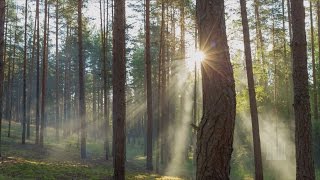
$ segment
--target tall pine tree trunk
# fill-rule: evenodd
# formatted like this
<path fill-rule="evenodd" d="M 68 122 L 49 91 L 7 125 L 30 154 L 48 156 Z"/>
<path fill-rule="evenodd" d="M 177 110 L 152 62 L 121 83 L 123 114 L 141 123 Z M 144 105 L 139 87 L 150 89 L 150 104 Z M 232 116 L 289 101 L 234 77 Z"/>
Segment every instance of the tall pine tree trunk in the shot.
<path fill-rule="evenodd" d="M 1 137 L 2 129 L 2 107 L 3 85 L 4 67 L 4 33 L 5 15 L 5 0 L 0 0 L 0 157 L 2 157 L 2 136 Z"/>
<path fill-rule="evenodd" d="M 152 91 L 151 70 L 151 62 L 150 41 L 150 0 L 146 0 L 146 33 L 145 37 L 146 41 L 145 50 L 145 69 L 147 89 L 147 160 L 146 164 L 147 170 L 153 171 L 152 158 L 152 143 L 153 117 L 153 113 L 152 104 L 153 106 L 152 99 Z"/>
<path fill-rule="evenodd" d="M 125 49 L 125 0 L 116 0 L 114 3 L 115 7 L 114 12 L 113 37 L 113 65 L 112 69 L 113 75 L 113 110 L 114 134 L 115 148 L 114 155 L 115 153 L 114 162 L 114 173 L 115 179 L 120 180 L 125 180 L 125 147 L 126 137 L 125 133 L 126 111 L 125 84 L 126 80 L 126 72 Z"/>
<path fill-rule="evenodd" d="M 250 104 L 250 108 L 252 123 L 253 144 L 254 148 L 254 152 L 255 172 L 255 179 L 258 180 L 262 180 L 263 178 L 263 170 L 262 166 L 261 147 L 260 138 L 259 127 L 258 114 L 257 110 L 256 95 L 253 74 L 252 57 L 251 53 L 250 40 L 249 28 L 247 16 L 246 1 L 247 0 L 240 0 L 242 21 L 243 31 L 244 44 L 245 54 L 246 67 L 248 83 L 249 97 Z"/>
<path fill-rule="evenodd" d="M 209 179 L 213 180 L 218 179 L 224 180 L 229 179 L 231 154 L 233 149 L 233 136 L 234 132 L 236 103 L 235 94 L 235 85 L 227 41 L 224 13 L 224 0 L 211 0 L 203 1 L 197 0 L 197 18 L 199 30 L 200 42 L 200 48 L 205 54 L 205 58 L 202 63 L 203 101 L 203 116 L 199 126 L 197 137 L 197 166 L 196 179 L 199 180 Z"/>
<path fill-rule="evenodd" d="M 82 32 L 82 0 L 78 0 L 78 46 L 79 50 L 78 54 L 79 62 L 79 91 L 80 89 L 79 96 L 79 107 L 81 130 L 81 144 L 80 148 L 81 152 L 81 158 L 84 159 L 86 158 L 86 114 L 85 95 L 85 86 L 84 82 L 85 74 L 85 64 L 83 55 L 83 51 Z"/>
<path fill-rule="evenodd" d="M 15 41 L 14 39 L 14 44 L 12 56 L 13 56 L 12 61 L 12 67 L 11 84 L 10 88 L 12 91 L 14 87 L 13 87 L 15 76 L 15 62 L 16 52 L 17 36 L 17 31 L 15 27 L 14 37 Z M 11 126 L 12 118 L 13 106 L 14 98 L 14 94 L 15 93 L 11 92 L 10 97 L 10 106 L 9 117 L 8 128 L 8 132 L 7 137 L 10 137 L 11 135 Z M 16 28 L 17 26 L 17 22 L 15 26 Z"/>
<path fill-rule="evenodd" d="M 36 87 L 36 133 L 35 144 L 39 144 L 40 134 L 40 30 L 39 23 L 40 25 L 39 16 L 39 0 L 37 0 L 36 3 L 36 10 L 37 28 L 37 67 Z"/>
<path fill-rule="evenodd" d="M 55 106 L 55 113 L 56 135 L 56 139 L 59 140 L 59 136 L 60 120 L 60 105 L 59 86 L 60 80 L 59 59 L 59 52 L 58 47 L 59 43 L 58 38 L 59 38 L 58 34 L 59 26 L 59 2 L 60 1 L 56 0 L 56 57 L 55 74 L 56 78 L 55 89 L 55 101 L 56 99 Z"/>
<path fill-rule="evenodd" d="M 296 180 L 315 180 L 315 171 L 313 162 L 312 145 L 312 130 L 311 123 L 310 104 L 308 88 L 308 79 L 307 56 L 307 47 L 305 25 L 305 13 L 304 9 L 303 0 L 292 0 L 291 3 L 292 27 L 293 37 L 292 43 L 293 63 L 293 74 L 294 96 L 294 105 L 295 125 L 295 129 L 296 161 Z"/>
<path fill-rule="evenodd" d="M 48 8 L 48 4 L 47 0 L 45 0 L 45 10 L 44 17 L 45 15 L 44 22 L 44 32 L 43 43 L 44 41 L 43 48 L 42 67 L 42 84 L 41 103 L 41 118 L 40 127 L 41 125 L 40 132 L 40 146 L 43 147 L 44 145 L 44 140 L 45 122 L 45 117 L 46 99 L 46 95 L 47 77 L 47 68 L 48 64 L 47 59 L 47 21 L 48 15 L 47 17 Z"/>
<path fill-rule="evenodd" d="M 28 1 L 26 0 L 25 3 L 25 14 L 24 31 L 24 52 L 23 69 L 23 105 L 23 114 L 22 131 L 22 144 L 25 144 L 26 136 L 26 125 L 27 121 L 26 112 L 26 76 L 27 54 L 27 26 L 28 6 Z"/>

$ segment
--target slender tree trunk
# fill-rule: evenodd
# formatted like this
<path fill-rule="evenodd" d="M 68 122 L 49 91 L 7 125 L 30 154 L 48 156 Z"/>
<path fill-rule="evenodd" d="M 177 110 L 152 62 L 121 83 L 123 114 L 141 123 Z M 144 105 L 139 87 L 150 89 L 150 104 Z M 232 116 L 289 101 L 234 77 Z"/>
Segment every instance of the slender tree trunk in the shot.
<path fill-rule="evenodd" d="M 250 42 L 250 38 L 248 21 L 247 17 L 246 0 L 240 0 L 242 21 L 243 31 L 244 45 L 245 53 L 246 67 L 248 82 L 249 97 L 250 103 L 250 108 L 252 123 L 253 144 L 254 148 L 255 173 L 255 179 L 258 180 L 263 180 L 263 170 L 262 166 L 261 147 L 260 140 L 259 125 L 257 108 L 255 88 L 253 74 L 252 60 Z"/>
<path fill-rule="evenodd" d="M 162 118 L 163 101 L 162 96 L 162 79 L 163 59 L 163 55 L 164 47 L 163 49 L 164 39 L 164 25 L 165 27 L 164 21 L 165 23 L 164 16 L 164 12 L 165 8 L 164 4 L 164 0 L 162 0 L 161 15 L 161 21 L 160 40 L 159 54 L 158 61 L 158 114 L 156 128 L 157 143 L 156 154 L 156 172 L 159 173 L 160 171 L 160 163 L 162 156 L 161 152 L 162 144 Z"/>
<path fill-rule="evenodd" d="M 8 16 L 5 16 L 5 25 L 4 40 L 4 45 L 3 60 L 4 64 L 6 64 L 7 56 L 7 39 L 8 23 L 9 21 L 8 20 L 9 8 L 8 7 L 4 10 L 6 10 L 6 13 L 4 13 Z M 5 1 L 5 3 L 6 5 L 4 6 L 8 6 L 9 4 L 7 1 L 7 5 Z"/>
<path fill-rule="evenodd" d="M 296 157 L 296 180 L 315 180 L 315 171 L 313 162 L 312 145 L 312 130 L 311 123 L 310 104 L 308 88 L 308 79 L 307 56 L 307 47 L 305 25 L 305 13 L 304 9 L 303 0 L 295 0 L 291 2 L 291 6 L 293 39 L 292 43 L 293 61 L 293 74 L 294 96 L 295 131 Z"/>
<path fill-rule="evenodd" d="M 126 138 L 125 128 L 126 116 L 126 104 L 125 91 L 126 73 L 125 50 L 125 0 L 118 0 L 114 2 L 115 8 L 114 12 L 113 37 L 113 65 L 112 69 L 113 75 L 113 120 L 115 128 L 114 135 L 115 146 L 114 169 L 114 173 L 115 179 L 120 180 L 125 180 L 125 160 L 126 146 L 125 148 Z"/>
<path fill-rule="evenodd" d="M 103 80 L 104 98 L 104 118 L 106 130 L 106 143 L 105 141 L 106 148 L 105 146 L 106 152 L 105 157 L 107 161 L 109 158 L 109 134 L 109 130 L 110 130 L 109 126 L 110 122 L 109 124 L 108 102 L 108 69 L 107 65 L 108 57 L 108 30 L 109 32 L 108 24 L 108 6 L 108 0 L 107 1 L 107 7 L 105 8 L 104 7 L 104 25 L 103 32 L 104 30 L 103 37 L 103 54 L 104 52 L 103 59 Z M 107 15 L 106 17 L 105 15 L 105 10 L 106 8 Z"/>
<path fill-rule="evenodd" d="M 15 62 L 16 52 L 17 36 L 17 31 L 15 27 L 14 40 L 15 38 L 14 43 L 13 51 L 12 55 L 13 53 L 12 64 L 12 69 L 11 82 L 11 86 L 10 88 L 13 92 L 13 87 L 15 76 Z M 14 94 L 15 93 L 11 92 L 10 99 L 10 110 L 9 114 L 8 131 L 8 135 L 6 136 L 10 137 L 11 135 L 11 130 L 12 114 Z"/>
<path fill-rule="evenodd" d="M 26 125 L 27 121 L 26 112 L 26 74 L 27 56 L 27 22 L 28 10 L 27 5 L 28 7 L 28 1 L 26 0 L 25 3 L 25 20 L 24 29 L 24 53 L 23 70 L 23 105 L 23 114 L 22 131 L 22 144 L 25 144 L 26 136 Z"/>
<path fill-rule="evenodd" d="M 69 133 L 67 133 L 69 127 L 70 115 L 69 117 L 70 111 L 70 91 L 69 84 L 70 84 L 69 80 L 70 72 L 69 74 L 70 68 L 70 58 L 69 53 L 70 45 L 69 40 L 70 42 L 70 37 L 69 39 L 70 33 L 69 27 L 67 24 L 66 32 L 67 30 L 66 37 L 66 60 L 64 70 L 64 113 L 63 132 L 63 136 L 65 136 Z"/>
<path fill-rule="evenodd" d="M 11 50 L 12 44 L 12 32 L 11 34 L 12 30 L 11 25 L 10 26 L 10 31 L 9 48 L 9 53 L 10 51 L 8 66 L 8 70 L 7 75 L 8 73 L 7 80 L 7 91 L 6 96 L 7 94 L 6 109 L 5 107 L 6 111 L 5 115 L 7 119 L 8 121 L 10 117 L 9 111 L 10 112 L 11 108 L 10 110 L 11 96 L 12 92 L 11 83 L 11 78 L 12 74 L 11 70 L 12 66 L 12 48 Z"/>
<path fill-rule="evenodd" d="M 40 139 L 40 146 L 43 147 L 44 145 L 44 140 L 45 122 L 45 117 L 46 99 L 46 95 L 47 77 L 47 64 L 48 66 L 47 57 L 47 34 L 47 21 L 48 15 L 47 17 L 48 9 L 48 4 L 47 0 L 45 0 L 45 7 L 44 30 L 44 38 L 43 43 L 44 41 L 43 48 L 42 67 L 42 84 L 41 103 L 41 120 Z"/>
<path fill-rule="evenodd" d="M 56 138 L 59 142 L 59 138 L 60 120 L 60 101 L 59 90 L 60 90 L 59 86 L 60 80 L 59 59 L 59 51 L 58 46 L 59 40 L 58 42 L 59 35 L 58 37 L 59 31 L 58 33 L 59 27 L 59 0 L 56 0 L 56 65 L 55 70 L 56 70 L 55 74 L 56 78 L 55 89 L 55 97 L 56 101 L 55 108 L 55 114 L 56 132 Z"/>
<path fill-rule="evenodd" d="M 4 67 L 4 33 L 5 15 L 5 4 L 6 6 L 5 0 L 0 0 L 0 157 L 2 157 L 2 134 L 1 136 L 2 130 L 2 105 L 3 89 L 3 85 Z"/>
<path fill-rule="evenodd" d="M 78 44 L 79 52 L 78 56 L 79 60 L 79 91 L 80 89 L 79 96 L 79 104 L 80 102 L 79 108 L 81 124 L 81 158 L 84 159 L 86 158 L 86 114 L 85 95 L 85 88 L 84 83 L 85 79 L 85 64 L 83 55 L 83 51 L 82 32 L 82 8 L 83 4 L 82 0 L 78 0 Z"/>
<path fill-rule="evenodd" d="M 145 38 L 146 42 L 145 55 L 145 63 L 146 73 L 145 71 L 146 76 L 147 92 L 147 160 L 146 164 L 147 170 L 153 171 L 152 158 L 152 141 L 153 119 L 152 98 L 152 91 L 151 70 L 151 62 L 150 41 L 150 0 L 146 0 L 146 33 Z"/>
<path fill-rule="evenodd" d="M 206 179 L 216 180 L 224 180 L 229 179 L 231 154 L 232 154 L 233 136 L 234 132 L 236 103 L 235 94 L 235 86 L 227 41 L 224 13 L 224 0 L 211 0 L 203 1 L 197 0 L 197 17 L 200 39 L 200 48 L 205 54 L 205 58 L 202 64 L 203 102 L 203 116 L 198 128 L 197 141 L 197 165 L 196 180 Z"/>
<path fill-rule="evenodd" d="M 166 91 L 166 32 L 165 34 L 166 26 L 166 11 L 165 6 L 167 3 L 168 5 L 167 0 L 162 0 L 162 28 L 161 26 L 162 35 L 161 54 L 161 62 L 162 60 L 161 67 L 161 110 L 160 131 L 161 140 L 160 155 L 160 163 L 163 164 L 167 163 L 167 154 L 165 153 L 167 146 L 166 148 L 167 140 L 167 127 L 166 129 L 167 121 L 167 111 L 166 107 L 167 102 Z"/>
<path fill-rule="evenodd" d="M 4 51 L 3 60 L 4 66 L 7 66 L 8 54 L 7 56 L 8 50 L 7 45 L 8 27 L 8 23 L 9 19 L 7 15 L 5 18 L 5 24 L 4 41 Z M 3 105 L 3 110 L 4 112 L 3 117 L 7 118 L 7 111 L 9 110 L 5 109 L 4 104 Z M 7 88 L 4 83 L 3 88 L 4 86 L 3 93 L 3 94 L 7 94 L 8 89 L 8 85 Z M 8 101 L 8 97 L 6 96 L 2 99 L 3 103 Z M 6 7 L 7 5 L 6 12 L 5 14 L 9 14 L 9 8 L 8 6 L 9 2 L 8 4 L 7 2 Z M 4 74 L 4 82 L 6 77 L 5 74 L 4 72 Z"/>
<path fill-rule="evenodd" d="M 36 133 L 35 144 L 39 144 L 40 134 L 40 30 L 39 23 L 40 25 L 39 16 L 39 0 L 37 0 L 36 3 L 36 10 L 37 28 L 37 72 L 36 89 Z"/>

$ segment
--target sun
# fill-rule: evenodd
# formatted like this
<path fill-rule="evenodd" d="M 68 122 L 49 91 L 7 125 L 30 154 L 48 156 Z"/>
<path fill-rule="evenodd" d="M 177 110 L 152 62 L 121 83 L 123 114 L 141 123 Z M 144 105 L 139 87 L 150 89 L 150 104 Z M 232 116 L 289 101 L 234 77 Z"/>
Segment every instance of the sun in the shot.
<path fill-rule="evenodd" d="M 201 51 L 195 50 L 197 51 L 190 52 L 190 54 L 188 54 L 185 62 L 186 62 L 187 67 L 189 71 L 194 71 L 195 66 L 198 70 L 200 67 L 201 62 L 205 59 L 205 54 Z"/>
<path fill-rule="evenodd" d="M 200 62 L 204 60 L 205 58 L 205 54 L 201 51 L 196 51 L 194 54 L 194 58 L 193 56 L 195 62 L 196 61 L 200 61 Z"/>

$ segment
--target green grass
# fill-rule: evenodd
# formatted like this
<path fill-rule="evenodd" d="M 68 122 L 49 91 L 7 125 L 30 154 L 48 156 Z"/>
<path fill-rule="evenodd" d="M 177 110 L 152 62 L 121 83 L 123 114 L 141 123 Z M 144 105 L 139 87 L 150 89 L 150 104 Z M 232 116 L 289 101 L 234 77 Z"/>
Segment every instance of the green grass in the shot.
<path fill-rule="evenodd" d="M 59 143 L 55 139 L 55 133 L 54 129 L 48 128 L 45 138 L 45 147 L 43 148 L 34 145 L 34 126 L 31 127 L 32 133 L 31 139 L 27 141 L 25 145 L 21 145 L 21 128 L 20 123 L 12 123 L 11 137 L 7 138 L 7 129 L 8 125 L 6 121 L 3 122 L 2 141 L 2 151 L 3 157 L 0 162 L 0 180 L 21 179 L 39 179 L 43 180 L 58 179 L 111 179 L 113 175 L 112 159 L 108 160 L 109 161 L 104 160 L 104 154 L 103 141 L 95 141 L 92 139 L 88 138 L 87 145 L 88 158 L 85 160 L 80 160 L 80 153 L 77 134 L 73 134 L 68 137 L 60 138 Z M 180 179 L 178 178 L 161 176 L 156 174 L 149 173 L 145 171 L 145 158 L 143 155 L 143 146 L 136 144 L 127 144 L 126 179 Z"/>

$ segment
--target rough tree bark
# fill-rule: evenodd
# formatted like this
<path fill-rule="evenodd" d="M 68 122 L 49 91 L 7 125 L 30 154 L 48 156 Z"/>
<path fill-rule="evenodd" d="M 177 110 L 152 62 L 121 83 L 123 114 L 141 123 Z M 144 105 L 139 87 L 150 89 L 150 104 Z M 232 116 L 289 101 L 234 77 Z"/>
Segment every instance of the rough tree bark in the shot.
<path fill-rule="evenodd" d="M 78 46 L 79 50 L 78 54 L 79 64 L 79 109 L 80 114 L 81 134 L 81 143 L 80 147 L 81 153 L 81 158 L 84 159 L 86 158 L 86 114 L 85 95 L 85 85 L 84 87 L 85 65 L 83 55 L 83 51 L 82 32 L 82 6 L 83 2 L 82 0 L 78 0 Z"/>
<path fill-rule="evenodd" d="M 44 16 L 45 14 L 44 23 L 44 32 L 43 43 L 44 41 L 43 48 L 42 67 L 42 84 L 41 103 L 41 119 L 40 126 L 41 124 L 40 133 L 40 146 L 43 147 L 44 145 L 44 139 L 45 121 L 45 117 L 46 99 L 46 94 L 47 76 L 47 68 L 48 64 L 47 59 L 47 21 L 48 15 L 47 17 L 48 7 L 48 2 L 49 1 L 45 0 L 45 11 Z"/>
<path fill-rule="evenodd" d="M 312 132 L 311 123 L 310 102 L 308 88 L 308 79 L 307 56 L 307 44 L 306 40 L 305 19 L 305 11 L 303 3 L 303 0 L 295 0 L 291 2 L 292 27 L 293 37 L 292 42 L 293 64 L 293 74 L 294 96 L 294 104 L 295 126 L 295 134 L 296 156 L 296 180 L 315 180 L 315 172 L 313 160 L 312 147 Z"/>
<path fill-rule="evenodd" d="M 235 97 L 235 82 L 234 82 L 232 66 L 230 61 L 229 48 L 227 44 L 227 40 L 224 13 L 224 0 L 197 0 L 197 18 L 199 30 L 200 48 L 205 54 L 201 69 L 202 73 L 203 93 L 203 116 L 199 125 L 197 137 L 197 159 L 196 180 L 212 179 L 223 180 L 229 179 L 230 167 L 230 161 L 233 148 L 233 137 L 235 121 L 236 100 Z"/>
<path fill-rule="evenodd" d="M 147 160 L 146 164 L 147 170 L 153 171 L 152 158 L 152 139 L 153 119 L 152 98 L 152 92 L 151 71 L 151 63 L 150 42 L 150 0 L 146 0 L 146 32 L 145 38 L 146 42 L 145 55 L 145 69 L 147 89 Z"/>
<path fill-rule="evenodd" d="M 116 0 L 114 3 L 114 13 L 113 36 L 113 64 L 112 68 L 113 76 L 113 120 L 115 128 L 114 129 L 114 140 L 115 144 L 114 155 L 114 173 L 115 179 L 120 180 L 125 180 L 125 143 L 126 139 L 125 134 L 126 110 L 125 86 L 126 76 L 125 46 L 125 0 Z"/>

